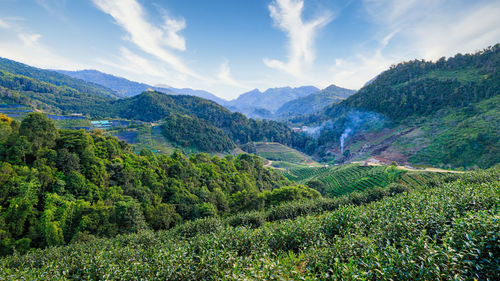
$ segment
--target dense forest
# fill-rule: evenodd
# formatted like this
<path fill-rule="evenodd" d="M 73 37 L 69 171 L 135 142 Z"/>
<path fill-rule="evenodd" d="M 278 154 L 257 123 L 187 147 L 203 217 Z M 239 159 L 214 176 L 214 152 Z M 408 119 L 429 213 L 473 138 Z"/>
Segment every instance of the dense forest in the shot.
<path fill-rule="evenodd" d="M 194 148 L 199 151 L 212 152 L 231 152 L 236 146 L 221 129 L 212 126 L 205 121 L 185 115 L 171 115 L 165 119 L 162 128 L 162 132 L 166 139 L 182 147 L 189 148 Z"/>
<path fill-rule="evenodd" d="M 103 136 L 101 131 L 88 132 L 81 130 L 58 130 L 51 119 L 40 113 L 31 113 L 20 123 L 5 116 L 0 117 L 0 249 L 2 255 L 31 248 L 65 244 L 94 237 L 111 236 L 147 229 L 168 229 L 183 221 L 206 217 L 216 217 L 242 211 L 258 210 L 287 201 L 306 198 L 317 198 L 321 196 L 318 192 L 307 187 L 294 184 L 272 170 L 264 167 L 261 158 L 246 154 L 221 158 L 198 154 L 187 157 L 177 151 L 171 155 L 155 155 L 149 151 L 141 151 L 140 155 L 133 153 L 129 145 L 113 137 Z"/>

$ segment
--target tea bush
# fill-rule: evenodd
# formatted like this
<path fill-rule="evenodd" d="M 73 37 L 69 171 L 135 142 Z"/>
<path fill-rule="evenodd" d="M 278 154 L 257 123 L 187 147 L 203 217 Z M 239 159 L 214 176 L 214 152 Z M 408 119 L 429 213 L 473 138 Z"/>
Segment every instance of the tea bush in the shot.
<path fill-rule="evenodd" d="M 405 192 L 361 205 L 349 204 L 349 198 L 343 197 L 344 203 L 334 210 L 290 219 L 262 222 L 258 212 L 216 220 L 209 219 L 196 221 L 181 228 L 160 232 L 147 231 L 137 234 L 121 235 L 111 239 L 101 239 L 64 246 L 52 247 L 42 250 L 32 250 L 23 256 L 19 253 L 0 259 L 0 280 L 237 280 L 474 280 L 498 280 L 500 276 L 499 210 L 500 200 L 500 167 L 459 176 L 455 180 Z M 253 225 L 245 222 L 256 220 L 260 222 Z"/>

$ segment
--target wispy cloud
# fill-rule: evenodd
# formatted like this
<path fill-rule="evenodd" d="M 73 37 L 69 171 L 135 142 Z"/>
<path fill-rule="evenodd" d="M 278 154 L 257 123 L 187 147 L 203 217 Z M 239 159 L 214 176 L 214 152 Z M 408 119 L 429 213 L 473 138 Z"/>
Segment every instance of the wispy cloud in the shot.
<path fill-rule="evenodd" d="M 54 16 L 55 16 L 67 23 L 71 23 L 70 22 L 64 11 L 66 4 L 67 0 L 36 0 L 36 3 L 43 8 L 48 12 Z"/>
<path fill-rule="evenodd" d="M 58 55 L 49 47 L 42 42 L 41 43 L 43 36 L 17 22 L 21 18 L 12 18 L 10 20 L 0 19 L 0 37 L 6 40 L 0 40 L 0 52 L 1 56 L 38 67 L 47 68 L 75 69 L 78 64 L 73 61 Z"/>
<path fill-rule="evenodd" d="M 315 58 L 314 43 L 317 31 L 330 22 L 333 18 L 330 12 L 305 22 L 302 18 L 304 5 L 304 0 L 275 0 L 269 6 L 270 15 L 277 27 L 286 33 L 288 38 L 288 61 L 284 62 L 278 60 L 264 59 L 264 63 L 269 67 L 277 69 L 298 77 L 303 76 L 303 68 L 311 65 Z"/>
<path fill-rule="evenodd" d="M 224 84 L 241 88 L 249 88 L 234 79 L 231 73 L 231 69 L 230 68 L 229 63 L 226 59 L 220 66 L 219 73 L 218 72 L 217 78 Z"/>
<path fill-rule="evenodd" d="M 19 33 L 18 36 L 18 38 L 22 41 L 25 46 L 34 46 L 38 45 L 38 40 L 42 37 L 40 34 L 32 33 Z"/>
<path fill-rule="evenodd" d="M 368 14 L 374 22 L 379 24 L 381 28 L 386 29 L 390 32 L 397 32 L 407 47 L 405 51 L 416 58 L 435 59 L 444 56 L 451 56 L 459 52 L 474 52 L 497 42 L 500 38 L 500 16 L 500 2 L 484 0 L 473 1 L 453 0 L 408 0 L 404 1 L 394 0 L 364 0 L 363 4 Z"/>
<path fill-rule="evenodd" d="M 475 7 L 473 6 L 468 9 L 459 11 L 453 14 L 445 13 L 438 15 L 434 14 L 429 20 L 413 28 L 411 31 L 418 39 L 413 42 L 415 47 L 417 48 L 418 54 L 427 59 L 437 59 L 443 56 L 451 56 L 457 53 L 474 52 L 482 49 L 490 45 L 497 44 L 500 40 L 500 1 Z"/>
<path fill-rule="evenodd" d="M 6 22 L 1 19 L 0 20 L 0 28 L 6 29 L 10 28 L 10 25 Z"/>
<path fill-rule="evenodd" d="M 185 21 L 171 18 L 166 15 L 162 25 L 154 25 L 147 20 L 142 6 L 135 0 L 122 0 L 118 1 L 112 0 L 93 0 L 95 5 L 104 12 L 112 16 L 118 25 L 122 27 L 129 35 L 128 39 L 141 49 L 141 50 L 154 56 L 168 64 L 177 71 L 196 78 L 202 78 L 184 64 L 182 60 L 172 53 L 171 49 L 183 51 L 186 50 L 185 38 L 178 33 L 186 27 Z"/>
<path fill-rule="evenodd" d="M 94 60 L 102 65 L 111 67 L 115 69 L 124 71 L 128 73 L 132 73 L 134 75 L 143 75 L 145 74 L 149 76 L 155 77 L 156 79 L 161 78 L 168 77 L 169 73 L 164 70 L 163 68 L 158 65 L 154 64 L 147 59 L 136 54 L 124 47 L 121 47 L 119 56 L 116 56 L 110 59 L 106 58 L 98 58 Z"/>

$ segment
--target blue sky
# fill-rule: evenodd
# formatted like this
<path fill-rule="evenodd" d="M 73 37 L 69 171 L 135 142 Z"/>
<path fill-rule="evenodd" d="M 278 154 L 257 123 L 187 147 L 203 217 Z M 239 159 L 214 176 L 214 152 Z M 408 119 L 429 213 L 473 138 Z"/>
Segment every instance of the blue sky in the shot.
<path fill-rule="evenodd" d="M 492 0 L 228 0 L 160 0 L 156 1 L 136 0 L 0 0 L 0 56 L 44 68 L 73 70 L 84 69 L 95 69 L 141 82 L 207 90 L 227 99 L 231 99 L 246 91 L 257 88 L 262 90 L 271 87 L 311 85 L 323 88 L 331 84 L 356 89 L 391 65 L 404 60 L 423 59 L 433 60 L 458 53 L 475 52 L 500 41 L 500 1 Z"/>

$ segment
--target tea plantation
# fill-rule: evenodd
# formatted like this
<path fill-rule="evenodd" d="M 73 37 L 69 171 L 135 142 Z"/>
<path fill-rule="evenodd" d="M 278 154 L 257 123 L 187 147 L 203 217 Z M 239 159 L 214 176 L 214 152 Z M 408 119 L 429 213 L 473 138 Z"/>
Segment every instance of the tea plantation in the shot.
<path fill-rule="evenodd" d="M 341 280 L 500 280 L 500 246 L 498 242 L 500 231 L 500 166 L 489 170 L 457 175 L 438 176 L 428 181 L 426 186 L 411 187 L 393 183 L 384 188 L 376 188 L 331 199 L 291 203 L 265 211 L 219 219 L 214 218 L 195 221 L 167 231 L 124 235 L 111 239 L 100 239 L 41 250 L 32 250 L 24 255 L 16 254 L 0 259 L 0 280 Z"/>
<path fill-rule="evenodd" d="M 324 195 L 332 197 L 350 193 L 354 191 L 361 191 L 375 187 L 384 187 L 391 183 L 396 182 L 405 185 L 415 186 L 424 184 L 435 176 L 429 173 L 409 172 L 403 171 L 390 166 L 365 166 L 357 164 L 351 164 L 342 166 L 326 167 L 309 167 L 293 168 L 284 172 L 284 176 L 289 179 L 301 184 L 306 184 L 310 187 L 318 189 Z"/>

